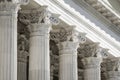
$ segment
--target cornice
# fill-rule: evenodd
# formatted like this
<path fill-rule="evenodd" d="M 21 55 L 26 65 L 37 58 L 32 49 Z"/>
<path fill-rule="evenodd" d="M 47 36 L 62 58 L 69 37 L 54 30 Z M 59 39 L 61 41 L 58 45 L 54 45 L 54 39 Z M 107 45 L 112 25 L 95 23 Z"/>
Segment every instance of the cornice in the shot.
<path fill-rule="evenodd" d="M 101 0 L 83 0 L 86 2 L 91 6 L 98 12 L 104 16 L 106 18 L 112 23 L 117 26 L 116 29 L 117 30 L 120 32 L 120 16 L 116 13 L 115 12 L 115 11 Z"/>
<path fill-rule="evenodd" d="M 94 42 L 98 42 L 102 43 L 99 45 L 104 48 L 108 48 L 110 53 L 114 55 L 115 56 L 120 56 L 120 43 L 113 38 L 108 34 L 104 32 L 104 31 L 97 27 L 97 29 L 95 24 L 91 22 L 78 12 L 76 11 L 71 7 L 63 1 L 59 0 L 51 0 L 53 1 L 45 0 L 46 1 L 40 0 L 36 0 L 34 1 L 41 5 L 46 5 L 50 6 L 48 8 L 49 11 L 59 14 L 61 14 L 60 19 L 70 25 L 73 25 L 78 26 L 76 28 L 78 31 L 87 33 L 86 37 L 90 39 Z"/>
<path fill-rule="evenodd" d="M 72 1 L 81 8 L 83 9 L 83 11 L 79 11 L 82 15 L 86 15 L 84 16 L 90 20 L 90 21 L 97 25 L 97 27 L 101 28 L 103 30 L 112 37 L 113 37 L 118 41 L 120 41 L 120 36 L 119 38 L 120 32 L 117 28 L 116 30 L 117 26 L 112 23 L 106 18 L 102 15 L 100 14 L 102 13 L 100 13 L 96 10 L 90 5 L 86 2 L 83 0 L 70 0 Z M 77 8 L 76 6 L 75 10 Z"/>

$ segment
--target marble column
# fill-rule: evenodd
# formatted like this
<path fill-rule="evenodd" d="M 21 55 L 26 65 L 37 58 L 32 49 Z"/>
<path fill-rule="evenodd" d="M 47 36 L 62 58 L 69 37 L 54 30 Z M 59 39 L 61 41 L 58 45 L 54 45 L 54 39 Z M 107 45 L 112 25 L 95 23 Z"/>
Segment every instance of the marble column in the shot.
<path fill-rule="evenodd" d="M 85 68 L 84 71 L 84 80 L 101 80 L 101 76 L 100 78 L 101 74 L 100 76 L 101 70 L 100 69 L 100 65 L 102 61 L 101 58 L 93 57 L 90 57 L 82 59 L 83 63 L 85 67 L 83 68 Z"/>
<path fill-rule="evenodd" d="M 17 13 L 19 9 L 19 5 L 17 3 L 7 2 L 0 2 L 0 80 L 17 80 Z"/>
<path fill-rule="evenodd" d="M 57 36 L 60 42 L 58 43 L 59 51 L 59 80 L 78 80 L 78 76 L 77 63 L 77 49 L 79 46 L 80 42 L 84 42 L 86 40 L 82 38 L 86 38 L 82 36 L 84 35 L 85 36 L 83 33 L 80 33 L 74 30 L 76 28 L 73 26 L 68 26 L 70 27 L 63 29 L 64 28 L 60 28 L 64 30 L 59 30 L 63 32 L 61 33 L 62 32 L 57 32 L 61 34 L 59 37 Z M 63 36 L 61 35 L 65 33 L 66 34 L 70 34 L 68 35 L 63 35 Z"/>
<path fill-rule="evenodd" d="M 30 49 L 29 53 L 30 51 L 29 70 L 29 80 L 50 80 L 50 61 L 49 46 L 49 34 L 51 25 L 43 23 L 35 23 L 37 24 L 32 24 L 33 27 L 32 30 L 30 38 Z"/>
<path fill-rule="evenodd" d="M 59 68 L 60 80 L 77 80 L 78 78 L 78 77 L 77 73 L 78 75 L 77 70 L 77 49 L 79 44 L 77 43 L 72 42 L 68 41 L 64 41 L 66 42 L 61 42 L 62 49 L 60 49 L 59 54 L 60 52 L 59 59 L 60 63 L 58 64 L 60 65 Z"/>
<path fill-rule="evenodd" d="M 87 43 L 87 41 L 84 45 L 83 43 L 78 50 L 79 56 L 81 56 L 84 67 L 84 80 L 101 80 L 101 69 L 100 71 L 101 67 L 101 65 L 100 67 L 102 60 L 102 58 L 107 56 L 108 53 L 106 52 L 109 50 L 105 49 L 99 47 L 99 43 Z"/>
<path fill-rule="evenodd" d="M 42 6 L 38 9 L 26 10 L 21 10 L 19 15 L 20 19 L 20 21 L 27 24 L 30 31 L 30 45 L 29 54 L 30 52 L 29 57 L 29 80 L 50 80 L 50 58 L 49 39 L 50 41 L 49 37 L 49 33 L 51 29 L 52 24 L 54 24 L 54 22 L 57 26 L 58 21 L 56 19 L 58 18 L 53 18 L 55 17 L 51 16 L 51 14 L 49 11 L 48 13 L 47 6 Z"/>

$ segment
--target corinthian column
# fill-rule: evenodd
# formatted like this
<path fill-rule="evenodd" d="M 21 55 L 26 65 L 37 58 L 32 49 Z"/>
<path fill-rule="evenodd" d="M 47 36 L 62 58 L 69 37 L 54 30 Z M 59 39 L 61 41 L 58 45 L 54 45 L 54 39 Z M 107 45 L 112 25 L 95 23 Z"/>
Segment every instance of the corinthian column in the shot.
<path fill-rule="evenodd" d="M 12 0 L 8 2 L 6 0 L 1 2 L 0 0 L 0 46 L 1 44 L 0 49 L 0 80 L 17 80 L 17 13 L 19 9 L 19 2 L 18 4 L 16 0 L 16 3 L 14 0 L 12 3 Z"/>
<path fill-rule="evenodd" d="M 50 80 L 50 62 L 49 47 L 49 33 L 51 25 L 42 23 L 37 23 L 39 24 L 35 23 L 37 24 L 32 24 L 33 28 L 31 33 L 30 42 L 30 53 L 29 68 L 29 80 Z"/>
<path fill-rule="evenodd" d="M 82 60 L 84 67 L 84 80 L 101 80 L 101 73 L 100 75 L 101 72 L 100 67 L 101 69 L 100 65 L 102 61 L 102 56 L 108 55 L 107 54 L 107 50 L 105 49 L 99 48 L 98 43 L 88 43 L 81 45 L 81 46 L 78 52 L 79 52 L 79 56 L 80 55 L 84 58 Z"/>
<path fill-rule="evenodd" d="M 51 18 L 51 15 L 48 12 L 46 8 L 46 6 L 42 6 L 44 7 L 40 7 L 40 9 L 35 10 L 31 9 L 33 10 L 21 11 L 20 14 L 20 21 L 26 22 L 27 23 L 31 33 L 30 34 L 30 47 L 29 54 L 30 52 L 29 59 L 29 80 L 50 80 L 50 56 L 49 52 L 50 54 L 49 47 L 49 34 L 51 27 L 52 24 L 50 20 L 51 19 L 53 20 L 55 18 Z"/>
<path fill-rule="evenodd" d="M 65 29 L 65 28 L 60 29 L 60 31 L 56 33 L 53 33 L 57 35 L 56 38 L 57 36 L 57 40 L 58 38 L 60 42 L 58 43 L 59 51 L 59 62 L 60 60 L 59 67 L 59 80 L 78 80 L 78 75 L 77 70 L 78 72 L 77 67 L 77 48 L 78 48 L 80 43 L 85 41 L 85 37 L 83 36 L 86 35 L 82 33 L 78 33 L 77 30 L 75 33 L 74 27 L 71 26 Z M 65 34 L 67 35 L 64 35 Z M 61 36 L 58 36 L 59 35 Z"/>

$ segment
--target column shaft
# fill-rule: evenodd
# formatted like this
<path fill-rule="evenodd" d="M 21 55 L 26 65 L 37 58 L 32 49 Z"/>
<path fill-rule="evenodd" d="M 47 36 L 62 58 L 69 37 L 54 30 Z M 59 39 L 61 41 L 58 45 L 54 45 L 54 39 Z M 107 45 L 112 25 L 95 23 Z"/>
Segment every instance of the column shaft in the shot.
<path fill-rule="evenodd" d="M 60 51 L 60 62 L 59 66 L 60 65 L 59 70 L 60 74 L 59 72 L 60 78 L 60 80 L 77 80 L 78 79 L 77 66 L 77 52 L 78 42 L 77 44 L 73 42 L 67 41 L 65 42 L 61 42 L 61 43 L 63 47 Z"/>
<path fill-rule="evenodd" d="M 16 79 L 21 80 L 27 80 L 27 63 L 23 62 L 20 62 L 19 60 L 18 64 L 19 68 L 18 66 L 18 78 Z"/>
<path fill-rule="evenodd" d="M 60 80 L 77 80 L 78 76 L 77 75 L 77 55 L 65 54 L 64 55 L 60 55 L 60 71 L 59 69 L 60 73 Z"/>
<path fill-rule="evenodd" d="M 30 58 L 29 65 L 30 63 L 29 68 L 29 80 L 50 80 L 50 62 L 49 47 L 49 36 L 50 26 L 43 23 L 43 24 L 41 23 L 39 24 L 34 24 L 33 27 L 31 34 L 30 41 Z"/>
<path fill-rule="evenodd" d="M 10 2 L 11 3 L 0 3 L 0 80 L 17 80 L 17 18 L 18 4 L 14 4 Z"/>
<path fill-rule="evenodd" d="M 27 80 L 27 62 L 28 52 L 24 51 L 20 51 L 18 54 L 18 60 L 17 67 L 18 65 L 17 74 L 18 72 L 17 80 Z"/>
<path fill-rule="evenodd" d="M 97 58 L 93 57 L 88 57 L 90 58 L 86 58 L 82 59 L 83 63 L 85 67 L 84 74 L 84 80 L 101 80 L 101 78 L 100 75 L 101 77 L 100 72 L 101 74 L 100 67 L 101 59 L 96 57 Z"/>

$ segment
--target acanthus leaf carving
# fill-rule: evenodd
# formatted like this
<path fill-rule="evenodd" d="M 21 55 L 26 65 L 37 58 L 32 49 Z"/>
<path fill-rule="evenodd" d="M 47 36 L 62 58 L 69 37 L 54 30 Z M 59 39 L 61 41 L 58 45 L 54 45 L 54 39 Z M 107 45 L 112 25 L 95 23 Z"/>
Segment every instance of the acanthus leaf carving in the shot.
<path fill-rule="evenodd" d="M 73 30 L 73 28 L 70 27 L 66 29 L 62 27 L 61 28 L 54 30 L 50 32 L 50 36 L 51 40 L 53 40 L 57 42 L 63 42 L 68 40 L 68 38 L 69 40 L 73 32 L 72 28 Z"/>
<path fill-rule="evenodd" d="M 97 57 L 97 51 L 99 47 L 99 43 L 83 43 L 85 44 L 80 44 L 80 48 L 78 50 L 79 55 L 83 57 Z"/>
<path fill-rule="evenodd" d="M 73 42 L 84 43 L 86 41 L 86 37 L 84 36 L 87 34 L 79 32 L 75 30 L 75 26 L 69 26 L 71 27 L 65 28 L 61 27 L 61 28 L 51 31 L 50 36 L 51 40 L 53 40 L 57 42 L 71 41 Z"/>
<path fill-rule="evenodd" d="M 19 20 L 24 23 L 28 25 L 29 24 L 31 24 L 34 23 L 32 24 L 37 23 L 44 23 L 49 24 L 50 22 L 50 20 L 49 19 L 51 14 L 50 13 L 49 11 L 48 13 L 47 6 L 43 6 L 38 9 L 25 10 L 21 10 L 19 13 Z"/>
<path fill-rule="evenodd" d="M 119 57 L 114 57 L 116 58 L 109 58 L 104 60 L 106 61 L 102 62 L 106 65 L 106 71 L 120 71 L 120 61 Z"/>
<path fill-rule="evenodd" d="M 38 9 L 24 10 L 19 11 L 19 20 L 24 23 L 27 24 L 27 25 L 36 23 L 41 24 L 39 23 L 43 24 L 41 23 L 47 24 L 58 25 L 60 22 L 59 18 L 58 18 L 60 15 L 52 13 L 47 10 L 47 6 L 43 6 Z"/>

